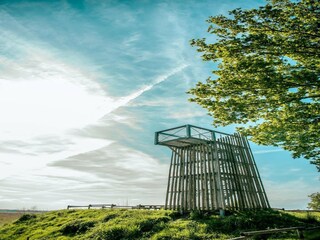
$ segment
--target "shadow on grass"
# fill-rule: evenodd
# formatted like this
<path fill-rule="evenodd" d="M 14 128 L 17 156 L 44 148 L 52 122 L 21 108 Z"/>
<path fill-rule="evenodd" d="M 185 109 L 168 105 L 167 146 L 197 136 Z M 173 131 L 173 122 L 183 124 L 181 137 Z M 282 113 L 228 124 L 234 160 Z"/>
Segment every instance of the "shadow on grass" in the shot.
<path fill-rule="evenodd" d="M 269 209 L 271 210 L 250 210 L 242 211 L 228 212 L 225 217 L 220 217 L 216 215 L 209 215 L 205 213 L 193 212 L 190 213 L 190 218 L 198 222 L 203 223 L 207 225 L 207 231 L 226 234 L 230 234 L 235 236 L 239 236 L 241 232 L 280 228 L 297 227 L 310 227 L 319 226 L 320 224 L 316 217 L 309 215 L 306 216 L 306 218 L 297 217 L 291 214 L 286 213 L 281 211 L 276 211 Z M 282 234 L 278 234 L 280 238 Z"/>

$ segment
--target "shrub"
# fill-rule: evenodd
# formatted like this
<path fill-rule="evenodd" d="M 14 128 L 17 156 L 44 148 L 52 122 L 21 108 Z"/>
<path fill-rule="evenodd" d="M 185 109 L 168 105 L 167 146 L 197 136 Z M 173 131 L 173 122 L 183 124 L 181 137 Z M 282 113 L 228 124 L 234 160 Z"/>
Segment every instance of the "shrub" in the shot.
<path fill-rule="evenodd" d="M 108 214 L 110 215 L 106 215 L 103 219 L 102 221 L 105 222 L 107 222 L 112 219 L 117 217 L 117 215 L 115 214 Z"/>
<path fill-rule="evenodd" d="M 139 228 L 136 226 L 115 225 L 114 225 L 112 226 L 105 226 L 101 227 L 95 231 L 88 238 L 88 239 L 97 240 L 102 240 L 100 239 L 107 240 L 113 240 L 130 239 L 134 239 L 138 237 L 139 235 Z"/>
<path fill-rule="evenodd" d="M 34 214 L 25 214 L 21 216 L 16 222 L 16 223 L 20 223 L 28 221 L 36 218 L 37 216 Z"/>
<path fill-rule="evenodd" d="M 84 233 L 91 228 L 94 227 L 95 223 L 96 222 L 90 221 L 85 221 L 87 222 L 77 220 L 75 221 L 73 221 L 66 224 L 61 227 L 60 232 L 64 235 L 73 235 L 71 236 L 78 234 Z"/>
<path fill-rule="evenodd" d="M 158 231 L 162 229 L 163 227 L 162 228 L 163 223 L 170 221 L 170 219 L 172 218 L 164 216 L 166 217 L 151 218 L 143 220 L 140 223 L 139 221 L 139 225 L 141 232 L 145 232 L 154 231 L 152 230 Z"/>

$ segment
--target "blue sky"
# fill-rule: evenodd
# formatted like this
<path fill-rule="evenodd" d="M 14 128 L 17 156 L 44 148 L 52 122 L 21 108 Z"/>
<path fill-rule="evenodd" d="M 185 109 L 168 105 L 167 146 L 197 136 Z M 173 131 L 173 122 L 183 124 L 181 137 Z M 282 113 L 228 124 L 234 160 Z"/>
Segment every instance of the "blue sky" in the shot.
<path fill-rule="evenodd" d="M 0 6 L 0 208 L 24 208 L 53 209 L 64 208 L 69 204 L 110 203 L 123 204 L 163 204 L 171 150 L 153 144 L 154 132 L 188 123 L 212 129 L 211 119 L 201 107 L 189 102 L 186 91 L 195 85 L 197 81 L 204 81 L 216 65 L 202 62 L 199 54 L 188 43 L 192 38 L 213 37 L 206 34 L 207 26 L 205 21 L 210 15 L 225 14 L 236 7 L 251 8 L 264 4 L 264 1 L 190 1 L 153 1 L 149 0 L 133 1 L 100 1 L 96 0 L 78 1 L 1 1 Z M 292 160 L 290 153 L 277 148 L 252 145 L 252 149 L 272 207 L 297 208 L 306 208 L 309 194 L 320 190 L 318 173 L 315 168 L 303 159 Z M 229 126 L 218 130 L 232 133 L 235 127 Z"/>

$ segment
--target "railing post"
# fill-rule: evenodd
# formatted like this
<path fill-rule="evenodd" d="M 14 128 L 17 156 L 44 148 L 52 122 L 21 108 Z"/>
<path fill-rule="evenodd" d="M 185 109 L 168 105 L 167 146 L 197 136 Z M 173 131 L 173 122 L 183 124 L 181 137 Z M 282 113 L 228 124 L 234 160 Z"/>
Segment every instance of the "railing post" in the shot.
<path fill-rule="evenodd" d="M 191 126 L 190 125 L 186 125 L 186 129 L 187 137 L 190 138 L 191 136 Z"/>
<path fill-rule="evenodd" d="M 154 141 L 155 145 L 157 145 L 159 141 L 158 140 L 159 132 L 155 132 L 155 137 Z"/>
<path fill-rule="evenodd" d="M 217 141 L 216 140 L 215 132 L 213 130 L 211 133 L 211 138 L 213 141 Z"/>

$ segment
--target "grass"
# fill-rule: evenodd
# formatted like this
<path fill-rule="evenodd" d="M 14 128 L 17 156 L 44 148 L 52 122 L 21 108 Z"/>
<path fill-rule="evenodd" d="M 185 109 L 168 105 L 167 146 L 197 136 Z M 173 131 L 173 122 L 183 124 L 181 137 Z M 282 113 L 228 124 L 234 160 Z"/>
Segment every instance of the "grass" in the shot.
<path fill-rule="evenodd" d="M 304 212 L 300 213 L 266 210 L 268 211 L 255 211 L 235 212 L 223 218 L 212 214 L 205 214 L 193 213 L 185 215 L 181 215 L 174 211 L 164 210 L 155 211 L 145 210 L 103 209 L 93 209 L 89 210 L 63 210 L 34 215 L 32 214 L 24 214 L 14 222 L 6 224 L 0 227 L 0 239 L 4 240 L 23 239 L 43 239 L 57 239 L 61 240 L 74 239 L 93 239 L 97 240 L 102 239 L 106 240 L 110 239 L 114 240 L 121 239 L 148 239 L 155 240 L 178 239 L 226 239 L 239 236 L 242 231 L 260 230 L 270 228 L 276 228 L 300 226 L 308 226 L 308 227 L 320 225 L 320 212 L 308 213 Z M 272 235 L 271 237 L 275 239 L 298 239 L 295 232 L 284 234 Z M 306 239 L 320 239 L 319 230 L 305 233 Z"/>

